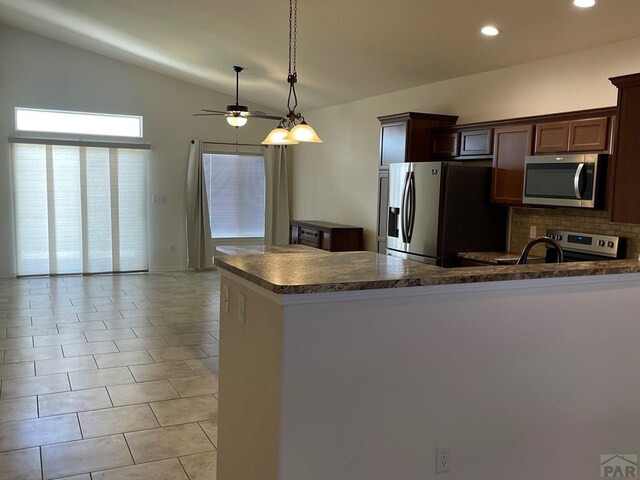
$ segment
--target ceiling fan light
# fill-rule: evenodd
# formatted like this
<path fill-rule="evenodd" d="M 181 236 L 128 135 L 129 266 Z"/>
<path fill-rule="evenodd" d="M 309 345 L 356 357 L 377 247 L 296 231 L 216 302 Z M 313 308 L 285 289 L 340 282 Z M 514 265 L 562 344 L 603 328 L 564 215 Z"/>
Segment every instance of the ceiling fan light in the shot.
<path fill-rule="evenodd" d="M 319 143 L 323 143 L 322 139 L 318 136 L 314 129 L 304 122 L 294 127 L 289 133 L 287 137 L 298 142 Z"/>
<path fill-rule="evenodd" d="M 294 145 L 299 143 L 298 141 L 290 137 L 290 132 L 283 128 L 280 127 L 273 129 L 261 143 L 264 145 Z"/>
<path fill-rule="evenodd" d="M 247 117 L 241 115 L 235 116 L 237 115 L 227 115 L 226 118 L 228 124 L 234 127 L 240 127 L 244 126 L 247 122 Z"/>

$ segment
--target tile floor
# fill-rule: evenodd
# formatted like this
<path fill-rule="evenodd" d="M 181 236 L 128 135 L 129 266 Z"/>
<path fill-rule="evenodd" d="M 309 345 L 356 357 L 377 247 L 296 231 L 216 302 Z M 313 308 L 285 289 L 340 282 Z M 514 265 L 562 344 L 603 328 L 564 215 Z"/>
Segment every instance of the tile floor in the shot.
<path fill-rule="evenodd" d="M 215 479 L 217 424 L 219 276 L 215 273 L 181 273 L 81 276 L 0 280 L 0 480 L 41 480 L 71 478 L 78 480 L 118 480 L 122 479 L 185 480 Z"/>

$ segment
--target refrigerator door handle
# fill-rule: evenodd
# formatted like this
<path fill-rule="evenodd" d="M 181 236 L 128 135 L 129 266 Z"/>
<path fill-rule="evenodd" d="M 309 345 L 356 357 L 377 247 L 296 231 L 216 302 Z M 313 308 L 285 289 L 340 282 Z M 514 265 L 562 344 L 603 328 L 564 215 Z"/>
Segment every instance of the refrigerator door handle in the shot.
<path fill-rule="evenodd" d="M 405 176 L 401 206 L 401 210 L 400 214 L 401 218 L 401 227 L 402 237 L 403 243 L 408 243 L 408 224 L 409 218 L 408 214 L 409 190 L 410 187 L 409 180 L 411 172 L 407 172 Z"/>
<path fill-rule="evenodd" d="M 409 194 L 409 207 L 408 222 L 407 243 L 411 243 L 415 222 L 416 198 L 415 181 L 415 177 L 414 172 L 411 172 L 409 179 L 409 186 L 408 190 Z"/>

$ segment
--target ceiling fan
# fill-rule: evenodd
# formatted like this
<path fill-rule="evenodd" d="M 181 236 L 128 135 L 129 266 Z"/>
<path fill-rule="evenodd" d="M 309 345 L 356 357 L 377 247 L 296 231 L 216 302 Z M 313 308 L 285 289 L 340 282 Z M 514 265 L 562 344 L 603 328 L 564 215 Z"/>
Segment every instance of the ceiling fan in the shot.
<path fill-rule="evenodd" d="M 239 93 L 239 73 L 245 69 L 239 66 L 234 66 L 233 68 L 236 73 L 236 99 L 235 104 L 226 106 L 227 110 L 223 111 L 204 109 L 201 110 L 208 113 L 202 113 L 194 114 L 194 116 L 225 116 L 229 125 L 236 127 L 243 127 L 247 122 L 248 118 L 268 119 L 275 120 L 281 120 L 282 116 L 276 116 L 267 114 L 261 111 L 249 111 L 247 106 L 239 104 L 238 91 Z"/>

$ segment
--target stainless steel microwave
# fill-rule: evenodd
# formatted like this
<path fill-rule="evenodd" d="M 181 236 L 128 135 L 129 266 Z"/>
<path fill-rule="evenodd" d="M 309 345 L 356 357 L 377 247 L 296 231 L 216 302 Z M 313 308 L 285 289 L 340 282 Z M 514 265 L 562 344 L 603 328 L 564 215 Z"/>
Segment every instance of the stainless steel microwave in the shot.
<path fill-rule="evenodd" d="M 566 155 L 531 156 L 525 158 L 524 186 L 523 191 L 523 203 L 531 205 L 561 206 L 570 207 L 596 208 L 597 192 L 599 181 L 598 174 L 604 174 L 604 161 L 607 155 L 587 154 L 568 154 Z"/>

